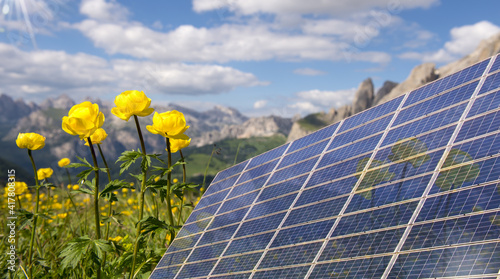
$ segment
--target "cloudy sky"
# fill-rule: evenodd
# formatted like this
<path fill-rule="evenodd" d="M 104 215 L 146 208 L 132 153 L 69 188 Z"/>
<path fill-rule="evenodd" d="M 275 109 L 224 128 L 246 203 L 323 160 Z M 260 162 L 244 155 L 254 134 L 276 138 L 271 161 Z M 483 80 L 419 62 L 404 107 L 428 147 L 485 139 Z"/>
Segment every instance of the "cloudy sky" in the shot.
<path fill-rule="evenodd" d="M 233 107 L 250 116 L 272 114 L 287 117 L 321 111 L 350 102 L 359 83 L 370 76 L 378 88 L 387 80 L 402 82 L 413 67 L 423 62 L 433 62 L 440 66 L 470 53 L 480 41 L 500 31 L 500 0 L 469 1 L 431 0 L 172 0 L 165 1 L 107 0 L 0 0 L 0 92 L 18 98 L 38 102 L 49 96 L 68 95 L 77 101 L 89 96 L 111 101 L 124 90 L 142 90 L 156 103 L 171 102 L 199 110 L 209 109 L 217 104 Z"/>

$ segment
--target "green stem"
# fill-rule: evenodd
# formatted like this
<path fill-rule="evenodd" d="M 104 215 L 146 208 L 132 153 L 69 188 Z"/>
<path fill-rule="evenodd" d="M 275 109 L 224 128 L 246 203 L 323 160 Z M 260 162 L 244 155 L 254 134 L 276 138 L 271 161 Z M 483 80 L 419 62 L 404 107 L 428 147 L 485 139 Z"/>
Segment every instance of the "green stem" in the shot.
<path fill-rule="evenodd" d="M 99 152 L 105 166 L 107 175 L 108 177 L 108 182 L 111 182 L 110 168 L 109 167 L 106 160 L 101 148 L 101 144 L 97 144 Z M 108 221 L 106 225 L 105 236 L 105 241 L 109 240 L 109 235 L 110 227 L 111 223 Z M 109 218 L 111 216 L 112 212 L 112 201 L 110 200 L 109 199 L 108 204 L 109 205 L 107 217 Z M 102 268 L 106 266 L 106 262 L 107 254 L 105 251 L 103 254 Z"/>
<path fill-rule="evenodd" d="M 167 212 L 170 226 L 174 226 L 174 220 L 172 211 L 171 198 L 171 172 L 170 170 L 167 174 L 167 191 L 166 195 L 167 207 Z M 168 168 L 170 169 L 172 165 L 172 160 L 170 142 L 169 138 L 166 138 L 166 144 L 168 156 Z M 172 238 L 171 241 L 173 240 Z"/>
<path fill-rule="evenodd" d="M 109 167 L 102 151 L 100 144 L 97 144 L 101 157 L 106 168 L 106 172 L 108 177 L 108 182 L 111 182 L 111 178 L 110 171 Z M 108 240 L 109 236 L 110 223 L 108 221 L 106 228 L 105 236 L 105 240 Z M 112 213 L 112 203 L 110 200 L 109 202 L 108 217 L 110 217 Z"/>
<path fill-rule="evenodd" d="M 69 173 L 69 171 L 67 168 L 66 171 L 68 178 L 69 184 L 72 185 L 72 182 L 71 177 Z"/>
<path fill-rule="evenodd" d="M 28 254 L 28 259 L 29 277 L 33 279 L 33 269 L 32 265 L 33 255 L 33 246 L 35 238 L 39 207 L 39 188 L 40 188 L 38 179 L 37 170 L 32 154 L 30 149 L 28 149 L 28 154 L 30 158 L 32 165 L 35 177 L 36 189 L 36 198 L 35 213 L 33 222 L 33 226 L 31 234 L 30 243 Z"/>
<path fill-rule="evenodd" d="M 131 270 L 129 277 L 131 279 L 134 277 L 135 268 L 139 246 L 140 241 L 139 241 L 142 228 L 141 220 L 143 219 L 144 205 L 144 196 L 146 189 L 146 185 L 147 167 L 142 170 L 143 177 L 142 178 L 141 187 L 139 195 L 139 221 L 137 225 L 137 237 L 134 245 L 133 260 Z M 143 160 L 146 160 L 146 152 L 145 145 L 138 118 L 135 114 L 134 118 L 139 137 L 141 146 L 141 150 L 143 154 Z"/>
<path fill-rule="evenodd" d="M 95 181 L 94 198 L 94 207 L 96 231 L 96 239 L 101 239 L 100 225 L 99 200 L 99 170 L 95 151 L 90 137 L 87 138 L 88 141 L 92 156 L 94 165 Z M 97 271 L 97 278 L 100 279 L 101 275 L 101 266 L 98 266 Z"/>
<path fill-rule="evenodd" d="M 183 192 L 183 200 L 181 200 L 180 204 L 179 217 L 178 215 L 177 226 L 181 225 L 180 224 L 182 219 L 182 213 L 184 201 L 184 189 Z M 186 183 L 186 169 L 185 164 L 182 165 L 183 169 L 183 183 Z M 181 158 L 182 161 L 185 162 L 185 159 L 183 155 L 182 150 L 179 150 Z"/>

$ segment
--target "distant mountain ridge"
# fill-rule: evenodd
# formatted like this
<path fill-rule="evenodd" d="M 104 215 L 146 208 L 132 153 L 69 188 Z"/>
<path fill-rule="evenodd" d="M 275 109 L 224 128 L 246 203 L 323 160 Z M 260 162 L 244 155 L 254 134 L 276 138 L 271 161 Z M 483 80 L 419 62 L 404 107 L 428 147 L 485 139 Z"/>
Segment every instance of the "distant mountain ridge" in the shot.
<path fill-rule="evenodd" d="M 391 81 L 386 81 L 383 86 L 375 93 L 373 87 L 373 83 L 371 78 L 366 79 L 359 85 L 352 103 L 338 108 L 333 108 L 327 113 L 318 113 L 309 115 L 294 122 L 291 132 L 288 136 L 287 141 L 292 141 L 308 134 L 318 129 L 341 120 L 373 106 L 381 104 L 435 80 L 451 74 L 469 66 L 479 62 L 500 52 L 500 33 L 482 41 L 472 53 L 456 61 L 436 69 L 435 64 L 431 63 L 426 63 L 416 66 L 411 72 L 407 79 L 399 84 Z M 317 124 L 322 122 L 322 126 Z M 314 125 L 310 124 L 317 123 Z"/>

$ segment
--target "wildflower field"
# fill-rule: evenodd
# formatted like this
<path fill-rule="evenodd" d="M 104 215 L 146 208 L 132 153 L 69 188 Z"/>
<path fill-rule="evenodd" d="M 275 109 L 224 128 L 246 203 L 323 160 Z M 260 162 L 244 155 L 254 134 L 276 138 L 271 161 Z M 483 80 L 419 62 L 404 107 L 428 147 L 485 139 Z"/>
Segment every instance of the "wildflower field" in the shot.
<path fill-rule="evenodd" d="M 70 135 L 78 136 L 91 152 L 91 158 L 61 158 L 57 165 L 67 174 L 69 183 L 65 185 L 54 185 L 51 180 L 54 170 L 37 165 L 37 151 L 45 147 L 45 136 L 33 132 L 19 133 L 16 143 L 19 148 L 26 149 L 32 164 L 35 185 L 29 185 L 10 176 L 0 200 L 3 213 L 1 217 L 4 224 L 15 224 L 3 227 L 0 269 L 1 278 L 147 278 L 163 255 L 201 196 L 203 188 L 186 180 L 186 167 L 182 149 L 190 145 L 190 138 L 183 133 L 189 128 L 182 113 L 175 110 L 159 113 L 150 107 L 151 101 L 142 91 L 125 91 L 115 98 L 115 106 L 110 112 L 124 121 L 134 120 L 141 145 L 136 149 L 123 152 L 119 158 L 105 158 L 100 144 L 108 136 L 102 128 L 105 118 L 98 105 L 87 101 L 73 106 L 62 120 L 61 128 Z M 146 131 L 165 138 L 165 152 L 161 154 L 147 154 L 142 133 L 146 132 L 139 124 L 138 118 L 153 114 L 153 124 L 146 126 Z M 120 174 L 132 176 L 136 182 L 110 179 L 119 175 L 110 173 L 107 161 L 120 163 Z M 135 162 L 140 163 L 140 173 L 130 173 L 129 168 Z M 75 177 L 71 177 L 68 168 L 76 168 L 80 173 Z M 180 153 L 180 161 L 172 162 L 172 153 Z M 172 173 L 178 173 L 181 179 L 172 179 Z"/>

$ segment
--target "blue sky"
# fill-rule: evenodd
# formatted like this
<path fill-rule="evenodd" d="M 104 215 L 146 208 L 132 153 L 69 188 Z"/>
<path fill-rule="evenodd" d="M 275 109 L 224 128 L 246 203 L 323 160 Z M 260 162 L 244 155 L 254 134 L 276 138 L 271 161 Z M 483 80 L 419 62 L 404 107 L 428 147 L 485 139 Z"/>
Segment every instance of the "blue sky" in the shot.
<path fill-rule="evenodd" d="M 174 0 L 162 1 L 110 0 L 0 0 L 0 93 L 36 102 L 65 93 L 77 101 L 89 96 L 111 101 L 124 90 L 142 90 L 157 104 L 173 103 L 199 110 L 205 110 L 217 105 L 234 107 L 249 116 L 268 115 L 272 114 L 285 117 L 328 110 L 351 101 L 356 88 L 362 80 L 371 77 L 377 89 L 386 80 L 403 81 L 414 66 L 426 62 L 434 62 L 438 67 L 472 52 L 481 40 L 500 32 L 500 1 L 378 0 Z"/>

